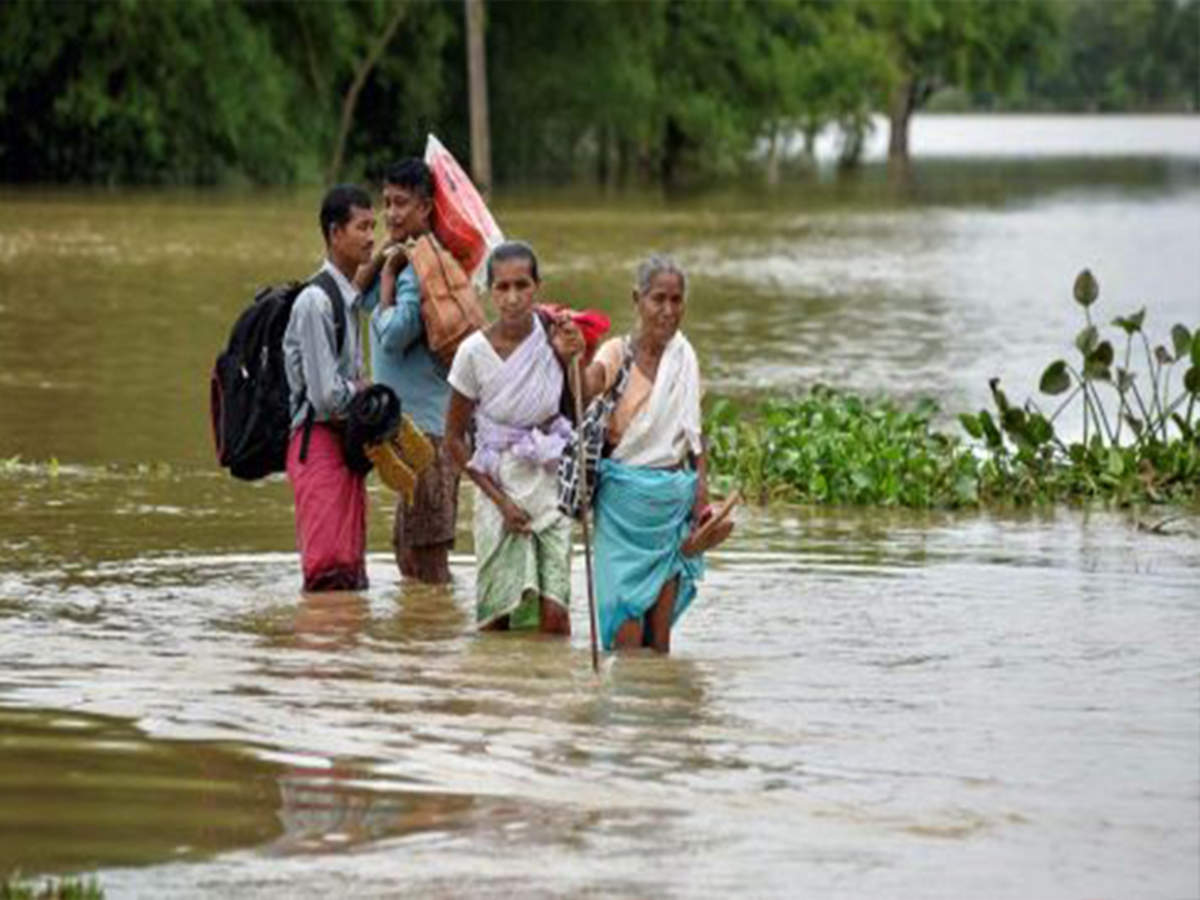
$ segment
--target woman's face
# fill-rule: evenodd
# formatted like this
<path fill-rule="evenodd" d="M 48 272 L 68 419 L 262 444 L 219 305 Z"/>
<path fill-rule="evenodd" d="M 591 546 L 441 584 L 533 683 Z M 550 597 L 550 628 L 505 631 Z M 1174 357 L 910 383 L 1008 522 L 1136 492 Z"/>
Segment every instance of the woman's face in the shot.
<path fill-rule="evenodd" d="M 490 293 L 500 319 L 507 324 L 520 324 L 530 315 L 535 301 L 538 285 L 532 274 L 530 260 L 521 258 L 496 262 L 493 268 Z"/>
<path fill-rule="evenodd" d="M 634 299 L 639 317 L 641 334 L 650 339 L 663 344 L 670 340 L 679 328 L 683 318 L 686 304 L 682 277 L 678 273 L 662 272 L 653 276 L 648 287 L 644 292 L 634 291 Z"/>

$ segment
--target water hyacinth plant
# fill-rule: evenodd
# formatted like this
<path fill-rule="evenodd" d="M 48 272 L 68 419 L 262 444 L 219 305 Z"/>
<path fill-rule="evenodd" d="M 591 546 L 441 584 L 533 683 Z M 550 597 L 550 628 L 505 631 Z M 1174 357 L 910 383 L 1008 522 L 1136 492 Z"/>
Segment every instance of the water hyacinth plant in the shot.
<path fill-rule="evenodd" d="M 922 508 L 974 505 L 978 500 L 978 461 L 958 438 L 934 430 L 930 425 L 939 408 L 932 400 L 922 400 L 909 411 L 886 399 L 866 399 L 819 386 L 803 397 L 766 399 L 747 415 L 730 400 L 718 400 L 705 418 L 709 468 L 718 487 L 740 487 L 751 499 L 821 504 L 883 505 Z"/>
<path fill-rule="evenodd" d="M 1054 361 L 1042 372 L 1038 390 L 1050 397 L 1066 396 L 1048 416 L 1032 398 L 1020 406 L 1011 404 L 995 378 L 990 383 L 996 416 L 987 411 L 959 416 L 965 431 L 985 444 L 991 455 L 981 471 L 984 492 L 991 488 L 1015 490 L 1017 499 L 1057 499 L 1065 497 L 1107 497 L 1118 501 L 1197 501 L 1200 497 L 1200 432 L 1196 419 L 1197 398 L 1200 394 L 1200 331 L 1177 323 L 1170 331 L 1171 349 L 1161 343 L 1153 348 L 1144 328 L 1146 308 L 1111 321 L 1124 337 L 1122 365 L 1117 366 L 1113 342 L 1103 339 L 1091 313 L 1099 294 L 1099 283 L 1086 268 L 1076 279 L 1072 295 L 1084 314 L 1085 325 L 1073 341 L 1079 355 L 1075 365 L 1062 358 Z M 1053 423 L 1075 402 L 1082 413 L 1082 439 L 1067 444 L 1056 431 Z M 1144 352 L 1145 370 L 1134 372 L 1135 341 Z M 1178 365 L 1184 370 L 1172 396 L 1172 375 Z"/>
<path fill-rule="evenodd" d="M 1079 361 L 1054 360 L 1041 375 L 1039 390 L 1051 398 L 1066 395 L 1049 415 L 1031 398 L 1021 405 L 1011 403 L 995 378 L 989 382 L 995 409 L 958 417 L 974 446 L 932 427 L 938 406 L 926 399 L 907 410 L 886 399 L 866 399 L 821 386 L 798 398 L 770 398 L 747 410 L 724 398 L 715 402 L 705 418 L 710 470 L 718 487 L 740 487 L 751 499 L 814 503 L 948 508 L 1100 499 L 1117 503 L 1200 503 L 1200 425 L 1197 421 L 1197 398 L 1200 394 L 1200 330 L 1177 324 L 1171 330 L 1171 347 L 1152 346 L 1144 330 L 1145 309 L 1112 321 L 1125 337 L 1121 366 L 1115 368 L 1116 350 L 1093 323 L 1091 308 L 1100 294 L 1097 281 L 1086 269 L 1075 281 L 1074 298 L 1084 312 L 1085 326 L 1075 338 Z M 1055 430 L 1055 422 L 1072 403 L 1082 404 L 1083 436 L 1069 443 Z M 1145 371 L 1132 371 L 1135 342 L 1145 352 Z M 1179 367 L 1184 373 L 1173 390 L 1172 375 Z"/>

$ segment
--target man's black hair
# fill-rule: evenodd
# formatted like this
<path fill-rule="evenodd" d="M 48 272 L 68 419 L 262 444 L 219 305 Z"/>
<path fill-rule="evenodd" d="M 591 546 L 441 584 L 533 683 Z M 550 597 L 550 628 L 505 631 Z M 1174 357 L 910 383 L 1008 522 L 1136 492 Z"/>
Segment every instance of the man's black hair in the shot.
<path fill-rule="evenodd" d="M 336 225 L 345 225 L 352 217 L 352 208 L 372 209 L 372 202 L 368 193 L 357 185 L 349 184 L 338 184 L 329 189 L 323 198 L 319 215 L 319 222 L 324 240 L 328 243 L 332 228 Z"/>
<path fill-rule="evenodd" d="M 384 184 L 402 188 L 415 194 L 426 200 L 433 200 L 434 187 L 432 175 L 427 165 L 419 158 L 411 157 L 389 165 L 384 172 Z"/>
<path fill-rule="evenodd" d="M 530 274 L 534 282 L 540 283 L 537 257 L 532 247 L 524 241 L 510 240 L 502 243 L 493 249 L 487 260 L 486 273 L 486 283 L 490 289 L 494 279 L 494 266 L 498 263 L 521 259 L 528 261 Z"/>

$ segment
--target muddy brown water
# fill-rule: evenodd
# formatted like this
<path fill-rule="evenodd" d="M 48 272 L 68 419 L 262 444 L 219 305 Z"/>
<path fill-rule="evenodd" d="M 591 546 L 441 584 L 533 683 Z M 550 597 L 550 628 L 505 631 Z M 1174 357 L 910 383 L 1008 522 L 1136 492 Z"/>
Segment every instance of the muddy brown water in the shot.
<path fill-rule="evenodd" d="M 607 657 L 598 680 L 590 673 L 581 565 L 577 565 L 571 641 L 473 633 L 470 533 L 462 528 L 450 590 L 399 584 L 386 546 L 388 497 L 371 487 L 369 592 L 300 598 L 286 483 L 237 484 L 213 468 L 205 414 L 207 369 L 234 313 L 257 284 L 307 272 L 318 252 L 313 192 L 5 190 L 0 198 L 0 518 L 0 873 L 95 873 L 110 897 L 307 896 L 632 896 L 1193 897 L 1200 893 L 1200 549 L 1193 519 L 1168 536 L 1138 529 L 1160 512 L 1057 509 L 1030 513 L 919 514 L 878 510 L 748 509 L 735 539 L 714 554 L 699 600 L 679 626 L 671 658 Z M 873 168 L 851 183 L 822 178 L 767 193 L 751 187 L 676 198 L 560 192 L 501 194 L 495 207 L 508 233 L 529 237 L 543 254 L 547 295 L 603 307 L 628 326 L 628 279 L 639 252 L 652 247 L 676 250 L 694 277 L 687 323 L 711 392 L 745 396 L 826 383 L 902 396 L 933 395 L 950 411 L 984 403 L 987 376 L 1001 374 L 1012 395 L 1030 391 L 1044 361 L 1068 351 L 1075 328 L 1069 281 L 1086 264 L 1101 278 L 1103 320 L 1147 304 L 1151 331 L 1200 322 L 1200 167 L 1188 157 L 945 159 L 918 165 L 916 183 L 900 191 Z"/>

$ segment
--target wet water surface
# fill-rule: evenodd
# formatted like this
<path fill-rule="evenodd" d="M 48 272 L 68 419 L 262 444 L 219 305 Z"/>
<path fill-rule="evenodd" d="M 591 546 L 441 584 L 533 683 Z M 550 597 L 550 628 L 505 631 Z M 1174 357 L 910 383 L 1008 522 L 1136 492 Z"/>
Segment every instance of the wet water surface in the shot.
<path fill-rule="evenodd" d="M 1200 894 L 1200 547 L 1194 515 L 1161 536 L 1139 528 L 1165 511 L 921 515 L 875 510 L 752 509 L 712 561 L 698 601 L 675 633 L 672 657 L 606 657 L 599 678 L 591 674 L 581 564 L 576 565 L 571 641 L 474 634 L 470 534 L 461 527 L 451 589 L 400 585 L 387 546 L 389 497 L 371 487 L 369 592 L 300 597 L 288 488 L 280 479 L 238 484 L 213 468 L 207 427 L 207 371 L 232 319 L 258 283 L 306 274 L 316 260 L 315 194 L 7 192 L 0 196 L 0 836 L 0 872 L 96 872 L 109 897 L 614 896 L 1194 897 Z M 1101 320 L 1146 305 L 1153 337 L 1177 321 L 1200 324 L 1200 168 L 1171 148 L 1148 158 L 941 161 L 920 166 L 904 189 L 869 168 L 858 179 L 676 198 L 558 194 L 500 196 L 500 223 L 542 251 L 547 295 L 606 308 L 626 328 L 629 272 L 648 248 L 677 250 L 693 277 L 687 323 L 711 393 L 747 395 L 824 383 L 908 397 L 931 394 L 951 411 L 983 403 L 991 374 L 1021 396 L 1076 331 L 1069 282 L 1084 264 L 1101 278 Z"/>

